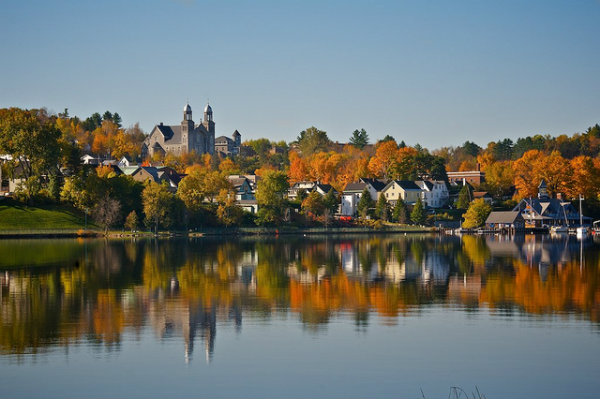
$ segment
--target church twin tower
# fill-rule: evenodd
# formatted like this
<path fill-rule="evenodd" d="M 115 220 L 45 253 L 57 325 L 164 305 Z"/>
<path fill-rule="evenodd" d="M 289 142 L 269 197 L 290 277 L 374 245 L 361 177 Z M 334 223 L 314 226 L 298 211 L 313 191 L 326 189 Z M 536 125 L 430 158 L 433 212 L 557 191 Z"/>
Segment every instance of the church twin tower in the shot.
<path fill-rule="evenodd" d="M 201 123 L 196 126 L 192 118 L 192 109 L 188 103 L 183 110 L 183 119 L 180 125 L 167 126 L 160 123 L 154 127 L 142 146 L 142 157 L 152 157 L 159 152 L 162 156 L 168 152 L 178 155 L 194 151 L 198 154 L 202 154 L 206 153 L 213 154 L 215 150 L 215 126 L 212 109 L 208 103 L 204 110 L 204 117 Z"/>

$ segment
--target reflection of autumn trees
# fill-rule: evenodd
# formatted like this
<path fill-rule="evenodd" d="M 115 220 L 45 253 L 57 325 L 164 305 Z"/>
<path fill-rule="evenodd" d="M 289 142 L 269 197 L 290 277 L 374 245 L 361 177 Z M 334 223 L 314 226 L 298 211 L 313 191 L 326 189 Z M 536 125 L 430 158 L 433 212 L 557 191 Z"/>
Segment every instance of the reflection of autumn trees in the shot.
<path fill-rule="evenodd" d="M 178 334 L 185 335 L 187 351 L 192 349 L 195 325 L 207 338 L 206 345 L 213 346 L 216 329 L 215 318 L 235 319 L 236 326 L 241 326 L 243 314 L 253 313 L 267 317 L 273 313 L 292 312 L 307 326 L 316 327 L 339 315 L 351 314 L 358 325 L 366 325 L 375 312 L 386 323 L 395 323 L 398 318 L 413 313 L 433 303 L 448 303 L 470 308 L 515 309 L 534 314 L 575 313 L 595 322 L 600 321 L 600 256 L 595 248 L 586 252 L 587 263 L 580 268 L 575 250 L 555 264 L 546 262 L 540 270 L 539 254 L 566 249 L 568 245 L 557 246 L 528 237 L 521 242 L 496 242 L 473 236 L 451 239 L 412 236 L 404 237 L 375 236 L 362 238 L 282 239 L 219 241 L 205 240 L 139 241 L 95 241 L 84 248 L 65 251 L 65 259 L 53 259 L 54 265 L 36 269 L 14 269 L 0 276 L 2 290 L 0 314 L 0 351 L 14 353 L 37 352 L 50 345 L 68 345 L 83 338 L 118 347 L 124 333 L 139 331 L 149 323 L 162 332 L 172 323 L 179 325 Z M 450 271 L 435 276 L 435 266 Z"/>
<path fill-rule="evenodd" d="M 581 269 L 578 262 L 568 262 L 560 268 L 553 268 L 548 274 L 545 281 L 542 281 L 538 266 L 533 267 L 525 264 L 518 260 L 514 260 L 515 275 L 502 278 L 490 279 L 481 293 L 481 302 L 486 303 L 492 308 L 505 306 L 511 304 L 521 307 L 526 313 L 544 314 L 574 312 L 583 314 L 595 321 L 600 321 L 600 290 L 598 265 L 587 265 Z"/>

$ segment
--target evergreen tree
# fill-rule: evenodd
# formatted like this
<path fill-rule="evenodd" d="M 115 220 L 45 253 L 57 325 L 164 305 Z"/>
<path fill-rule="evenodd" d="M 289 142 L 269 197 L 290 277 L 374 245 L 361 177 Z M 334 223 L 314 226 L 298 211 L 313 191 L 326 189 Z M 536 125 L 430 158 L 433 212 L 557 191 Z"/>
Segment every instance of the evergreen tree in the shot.
<path fill-rule="evenodd" d="M 389 205 L 384 195 L 380 195 L 380 196 L 377 202 L 375 210 L 375 216 L 379 219 L 386 221 L 389 219 Z"/>
<path fill-rule="evenodd" d="M 367 133 L 365 129 L 359 129 L 361 130 L 356 129 L 353 133 L 350 139 L 350 144 L 360 149 L 362 149 L 368 144 L 369 140 L 368 134 Z"/>
<path fill-rule="evenodd" d="M 323 197 L 323 201 L 325 208 L 329 210 L 330 214 L 334 215 L 338 208 L 339 203 L 338 199 L 335 194 L 333 188 L 331 188 L 327 194 Z"/>
<path fill-rule="evenodd" d="M 406 206 L 404 202 L 401 198 L 399 198 L 394 207 L 392 217 L 393 217 L 393 221 L 397 223 L 404 224 L 407 222 L 407 213 Z"/>
<path fill-rule="evenodd" d="M 456 202 L 456 207 L 459 209 L 467 209 L 471 201 L 471 192 L 468 184 L 465 184 L 460 191 Z"/>
<path fill-rule="evenodd" d="M 411 219 L 414 224 L 423 225 L 426 219 L 425 211 L 424 208 L 423 203 L 419 197 L 417 201 L 415 204 L 411 213 Z"/>
<path fill-rule="evenodd" d="M 374 206 L 374 202 L 371 197 L 369 190 L 365 186 L 365 188 L 361 194 L 360 200 L 359 201 L 357 205 L 357 211 L 360 216 L 364 218 L 370 213 L 370 211 Z"/>

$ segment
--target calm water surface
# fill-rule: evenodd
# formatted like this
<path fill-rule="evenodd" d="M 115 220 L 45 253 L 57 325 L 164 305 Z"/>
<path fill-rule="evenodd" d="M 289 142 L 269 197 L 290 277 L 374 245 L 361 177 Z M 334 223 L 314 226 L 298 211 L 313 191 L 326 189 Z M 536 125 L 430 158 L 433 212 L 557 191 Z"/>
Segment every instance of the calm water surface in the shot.
<path fill-rule="evenodd" d="M 460 386 L 471 396 L 477 388 L 488 397 L 598 397 L 600 390 L 600 247 L 592 238 L 582 243 L 574 239 L 529 236 L 512 239 L 494 237 L 376 236 L 344 236 L 336 237 L 304 237 L 114 241 L 98 240 L 0 240 L 0 397 L 422 397 L 448 397 L 451 387 Z"/>

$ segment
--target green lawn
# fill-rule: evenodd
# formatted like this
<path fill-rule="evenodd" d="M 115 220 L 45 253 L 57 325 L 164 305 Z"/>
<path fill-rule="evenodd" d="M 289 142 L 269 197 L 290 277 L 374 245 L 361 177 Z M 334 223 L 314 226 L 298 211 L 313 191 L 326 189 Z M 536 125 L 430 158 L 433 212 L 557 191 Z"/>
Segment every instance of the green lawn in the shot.
<path fill-rule="evenodd" d="M 85 225 L 84 214 L 72 207 L 63 205 L 50 205 L 26 206 L 13 200 L 5 199 L 0 202 L 0 232 L 20 231 L 73 230 L 83 229 Z M 90 224 L 88 215 L 88 228 L 96 228 L 97 226 Z"/>

